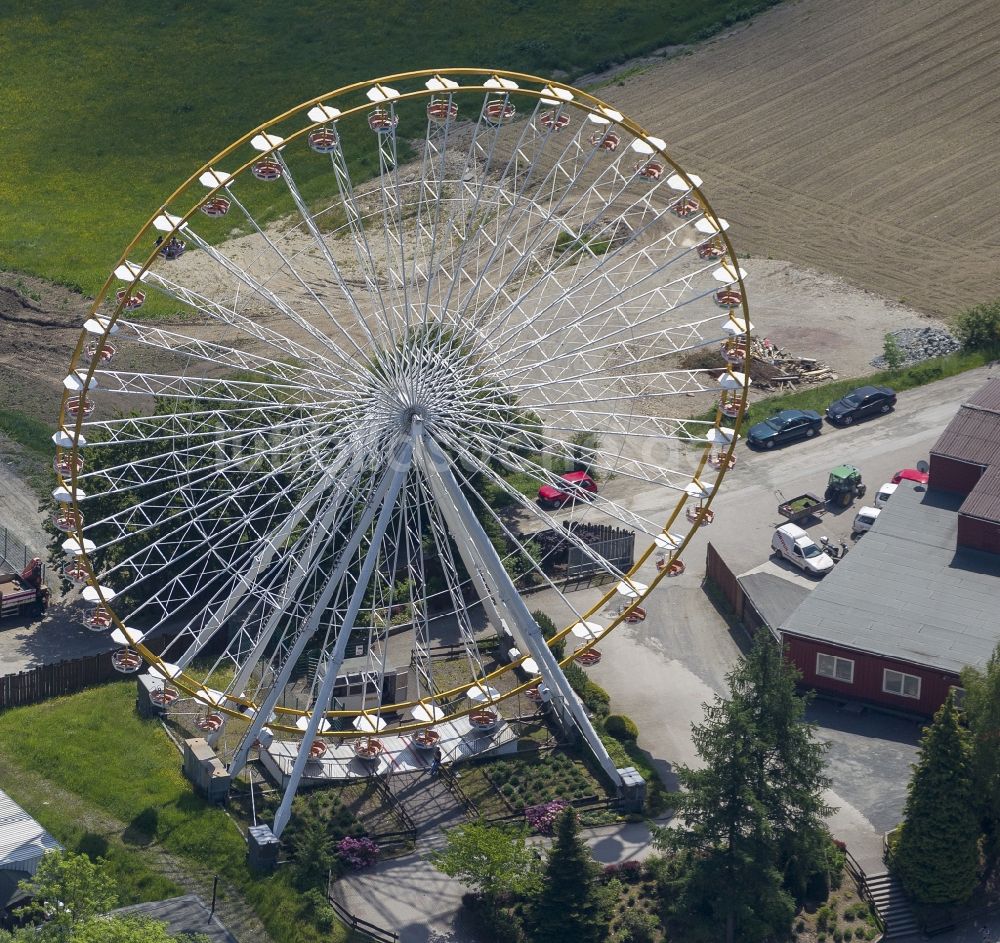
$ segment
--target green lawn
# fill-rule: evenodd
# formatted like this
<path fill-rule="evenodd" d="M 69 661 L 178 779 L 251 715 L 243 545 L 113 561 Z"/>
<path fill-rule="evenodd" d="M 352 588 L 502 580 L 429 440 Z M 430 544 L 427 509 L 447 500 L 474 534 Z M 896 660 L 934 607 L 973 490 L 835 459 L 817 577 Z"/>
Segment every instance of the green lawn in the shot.
<path fill-rule="evenodd" d="M 177 893 L 176 885 L 157 874 L 150 854 L 142 849 L 155 843 L 204 874 L 218 874 L 240 891 L 267 927 L 275 943 L 341 943 L 347 931 L 322 932 L 309 922 L 299 895 L 283 872 L 266 879 L 254 879 L 245 866 L 245 844 L 235 825 L 221 809 L 209 805 L 196 796 L 180 773 L 180 757 L 156 721 L 142 720 L 134 712 L 135 683 L 121 682 L 0 714 L 0 769 L 6 767 L 2 786 L 63 843 L 75 849 L 108 854 L 127 899 L 150 899 Z M 123 834 L 109 834 L 106 823 L 111 816 L 126 826 Z"/>
<path fill-rule="evenodd" d="M 145 0 L 107 0 L 93 4 L 12 0 L 0 6 L 0 60 L 4 91 L 5 172 L 0 177 L 0 267 L 26 271 L 95 292 L 130 238 L 179 183 L 225 146 L 261 122 L 313 96 L 348 83 L 408 69 L 480 64 L 543 74 L 579 75 L 663 46 L 702 37 L 772 4 L 777 0 L 502 0 L 493 3 L 463 2 L 446 7 L 404 0 L 273 3 L 264 0 L 156 3 Z"/>

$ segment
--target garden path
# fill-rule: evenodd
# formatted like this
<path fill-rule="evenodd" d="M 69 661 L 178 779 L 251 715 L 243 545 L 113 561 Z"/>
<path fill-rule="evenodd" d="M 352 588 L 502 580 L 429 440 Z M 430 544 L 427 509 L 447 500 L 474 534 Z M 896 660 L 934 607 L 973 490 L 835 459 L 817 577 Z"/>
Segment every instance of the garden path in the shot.
<path fill-rule="evenodd" d="M 346 876 L 332 885 L 331 892 L 346 909 L 357 917 L 399 933 L 399 943 L 482 943 L 461 923 L 459 912 L 463 896 L 469 889 L 462 883 L 435 870 L 419 850 L 411 854 L 381 862 L 373 868 Z M 596 861 L 604 864 L 619 863 L 629 860 L 642 860 L 653 851 L 650 828 L 645 822 L 589 828 L 580 830 Z M 539 836 L 529 840 L 544 847 L 551 839 Z"/>

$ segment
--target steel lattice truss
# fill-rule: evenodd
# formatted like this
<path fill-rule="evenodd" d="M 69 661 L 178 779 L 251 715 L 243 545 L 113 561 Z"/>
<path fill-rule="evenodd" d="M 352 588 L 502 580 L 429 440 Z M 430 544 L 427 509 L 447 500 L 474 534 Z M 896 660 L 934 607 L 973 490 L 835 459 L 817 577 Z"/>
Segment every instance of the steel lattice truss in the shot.
<path fill-rule="evenodd" d="M 485 527 L 507 571 L 551 583 L 530 544 L 530 534 L 570 519 L 609 522 L 659 540 L 676 560 L 694 528 L 685 512 L 709 504 L 728 461 L 748 382 L 742 373 L 683 368 L 683 355 L 710 344 L 738 348 L 749 332 L 742 278 L 727 236 L 694 177 L 678 169 L 657 139 L 588 94 L 525 76 L 448 70 L 394 77 L 330 93 L 272 121 L 227 149 L 177 191 L 135 239 L 93 308 L 67 376 L 56 462 L 68 548 L 87 570 L 90 599 L 107 610 L 120 639 L 196 699 L 244 727 L 230 765 L 238 769 L 265 722 L 274 731 L 336 734 L 325 678 L 343 668 L 349 636 L 364 642 L 359 668 L 379 686 L 386 670 L 414 660 L 419 690 L 404 703 L 372 708 L 395 719 L 416 703 L 456 697 L 434 684 L 429 619 L 448 613 L 468 656 L 468 684 L 487 682 L 470 610 L 470 588 L 483 594 L 487 617 L 518 608 L 477 542 Z M 592 502 L 559 512 L 542 509 L 529 493 L 581 458 L 603 486 Z M 289 681 L 306 651 L 323 667 L 288 700 Z M 571 532 L 567 538 L 618 582 L 630 578 Z M 176 634 L 163 656 L 153 656 L 140 637 L 165 628 Z M 165 326 L 137 308 L 160 310 L 185 313 Z M 607 601 L 575 617 L 589 620 Z"/>

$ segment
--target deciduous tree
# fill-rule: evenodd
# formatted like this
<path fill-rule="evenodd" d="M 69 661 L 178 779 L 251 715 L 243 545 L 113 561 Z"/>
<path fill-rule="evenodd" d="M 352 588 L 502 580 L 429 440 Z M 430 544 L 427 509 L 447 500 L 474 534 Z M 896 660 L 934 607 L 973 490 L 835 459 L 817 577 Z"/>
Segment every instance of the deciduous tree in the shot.
<path fill-rule="evenodd" d="M 436 869 L 452 877 L 456 877 L 477 890 L 494 912 L 499 900 L 509 893 L 530 894 L 538 887 L 539 865 L 534 851 L 526 844 L 526 829 L 491 825 L 481 822 L 469 822 L 448 831 L 445 849 L 431 853 L 430 860 Z"/>

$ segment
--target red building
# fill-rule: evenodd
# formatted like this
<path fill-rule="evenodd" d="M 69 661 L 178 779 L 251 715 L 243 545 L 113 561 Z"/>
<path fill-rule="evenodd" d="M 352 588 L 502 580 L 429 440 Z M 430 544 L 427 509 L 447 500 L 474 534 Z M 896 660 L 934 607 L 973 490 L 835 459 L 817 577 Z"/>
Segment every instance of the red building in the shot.
<path fill-rule="evenodd" d="M 803 682 L 825 694 L 920 714 L 932 714 L 945 698 L 950 687 L 960 685 L 959 672 L 967 665 L 983 667 L 1000 641 L 1000 380 L 992 380 L 962 407 L 932 449 L 928 488 L 904 480 L 882 512 L 875 526 L 837 567 L 781 624 L 781 637 L 791 659 L 803 673 Z"/>

